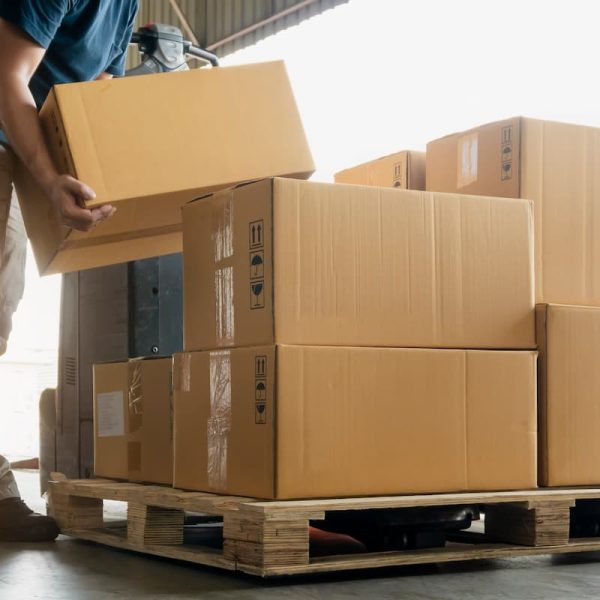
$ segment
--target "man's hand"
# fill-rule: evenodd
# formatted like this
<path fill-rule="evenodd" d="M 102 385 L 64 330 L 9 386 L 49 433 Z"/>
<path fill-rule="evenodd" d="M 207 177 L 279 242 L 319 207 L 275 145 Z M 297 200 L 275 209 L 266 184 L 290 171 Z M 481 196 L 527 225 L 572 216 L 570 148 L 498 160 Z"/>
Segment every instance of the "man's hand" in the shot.
<path fill-rule="evenodd" d="M 95 193 L 90 187 L 68 175 L 62 175 L 55 178 L 46 186 L 46 191 L 62 221 L 67 227 L 86 232 L 91 230 L 101 222 L 110 217 L 116 212 L 115 208 L 109 205 L 91 209 L 85 209 L 85 201 L 95 198 Z"/>

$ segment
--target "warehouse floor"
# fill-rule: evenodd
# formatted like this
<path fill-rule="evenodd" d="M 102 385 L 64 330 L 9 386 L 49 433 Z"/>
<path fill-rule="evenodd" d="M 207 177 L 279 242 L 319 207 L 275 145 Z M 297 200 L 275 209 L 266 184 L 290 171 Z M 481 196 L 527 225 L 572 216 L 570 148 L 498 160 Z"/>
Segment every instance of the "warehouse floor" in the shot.
<path fill-rule="evenodd" d="M 159 599 L 262 599 L 319 599 L 334 600 L 344 598 L 443 600 L 447 599 L 478 600 L 514 599 L 523 600 L 574 600 L 600 598 L 600 554 L 594 554 L 502 560 L 357 573 L 262 583 L 254 579 L 159 559 L 149 558 L 60 537 L 57 543 L 38 545 L 0 544 L 0 599 L 5 600 L 39 599 L 48 600 L 97 600 L 138 598 Z M 41 510 L 44 504 L 36 497 L 37 473 L 17 473 L 23 496 L 34 508 Z"/>

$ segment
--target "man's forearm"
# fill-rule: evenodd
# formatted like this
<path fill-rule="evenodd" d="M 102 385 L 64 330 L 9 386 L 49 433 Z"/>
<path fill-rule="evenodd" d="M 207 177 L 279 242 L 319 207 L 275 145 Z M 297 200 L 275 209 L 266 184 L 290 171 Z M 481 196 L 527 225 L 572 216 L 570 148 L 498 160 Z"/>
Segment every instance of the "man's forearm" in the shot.
<path fill-rule="evenodd" d="M 0 121 L 11 146 L 43 188 L 49 187 L 54 179 L 59 175 L 48 152 L 35 103 L 27 84 L 18 77 L 0 77 Z"/>
<path fill-rule="evenodd" d="M 89 209 L 85 208 L 86 201 L 95 197 L 94 191 L 84 183 L 67 174 L 59 173 L 52 161 L 45 142 L 36 106 L 29 88 L 29 83 L 44 57 L 46 50 L 18 28 L 0 17 L 0 124 L 13 148 L 39 183 L 51 201 L 59 217 L 64 225 L 82 231 L 89 231 L 99 223 L 114 214 L 115 209 L 110 205 Z"/>

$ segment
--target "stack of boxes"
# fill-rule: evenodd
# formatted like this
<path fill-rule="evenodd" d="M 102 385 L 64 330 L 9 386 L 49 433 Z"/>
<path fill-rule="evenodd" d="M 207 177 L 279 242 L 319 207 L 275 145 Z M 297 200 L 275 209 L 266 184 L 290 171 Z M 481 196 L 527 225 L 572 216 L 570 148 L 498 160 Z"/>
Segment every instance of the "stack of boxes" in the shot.
<path fill-rule="evenodd" d="M 596 485 L 600 483 L 600 377 L 600 182 L 600 130 L 589 127 L 521 118 L 514 118 L 443 138 L 430 143 L 427 148 L 427 188 L 431 190 L 529 198 L 534 202 L 537 321 L 537 343 L 539 350 L 539 420 L 540 484 L 547 486 Z"/>
<path fill-rule="evenodd" d="M 536 486 L 536 398 L 534 336 L 532 207 L 530 202 L 278 179 L 268 179 L 215 194 L 184 206 L 184 353 L 174 358 L 174 486 L 180 488 L 268 498 L 290 498 L 527 488 Z"/>
<path fill-rule="evenodd" d="M 405 151 L 336 175 L 336 185 L 269 177 L 276 174 L 305 178 L 313 167 L 287 86 L 278 87 L 276 73 L 267 93 L 253 99 L 256 106 L 269 96 L 293 115 L 282 131 L 296 139 L 282 146 L 279 138 L 261 144 L 272 156 L 256 159 L 245 140 L 219 180 L 174 190 L 166 229 L 152 209 L 147 223 L 127 240 L 119 229 L 82 241 L 74 233 L 57 230 L 37 248 L 41 271 L 81 267 L 101 245 L 112 261 L 148 255 L 154 239 L 180 244 L 179 218 L 173 216 L 183 202 L 184 300 L 184 352 L 171 358 L 95 366 L 96 476 L 169 484 L 185 489 L 267 498 L 298 498 L 519 489 L 548 485 L 586 485 L 600 482 L 597 397 L 600 387 L 595 349 L 600 343 L 600 308 L 571 306 L 600 304 L 600 249 L 593 236 L 600 213 L 600 170 L 595 167 L 600 146 L 600 130 L 515 118 L 435 141 L 428 145 L 426 184 L 421 155 Z M 141 190 L 138 198 L 118 177 L 126 219 L 139 213 L 138 201 L 146 197 L 146 206 L 162 206 L 166 199 Z M 215 75 L 218 88 L 233 91 L 227 76 Z M 34 230 L 39 219 L 33 208 L 26 216 Z M 67 94 L 57 94 L 59 108 L 70 105 Z M 274 116 L 265 106 L 252 118 Z M 72 128 L 62 115 L 57 132 Z M 83 174 L 81 157 L 73 175 Z M 114 165 L 105 163 L 108 178 Z"/>

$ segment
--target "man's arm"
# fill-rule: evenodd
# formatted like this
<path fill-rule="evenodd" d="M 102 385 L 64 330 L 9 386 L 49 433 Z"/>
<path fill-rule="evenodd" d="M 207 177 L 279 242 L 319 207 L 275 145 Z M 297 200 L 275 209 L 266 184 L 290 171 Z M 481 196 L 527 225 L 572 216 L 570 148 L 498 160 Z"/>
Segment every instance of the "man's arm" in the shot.
<path fill-rule="evenodd" d="M 62 174 L 57 171 L 48 152 L 44 139 L 36 105 L 28 86 L 31 78 L 43 58 L 45 50 L 33 41 L 17 27 L 0 18 L 0 124 L 10 143 L 13 148 L 52 201 L 62 220 L 67 226 L 84 231 L 88 231 L 101 221 L 114 214 L 115 209 L 109 205 L 90 210 L 83 208 L 85 200 L 95 198 L 95 193 L 88 186 L 68 175 Z"/>

